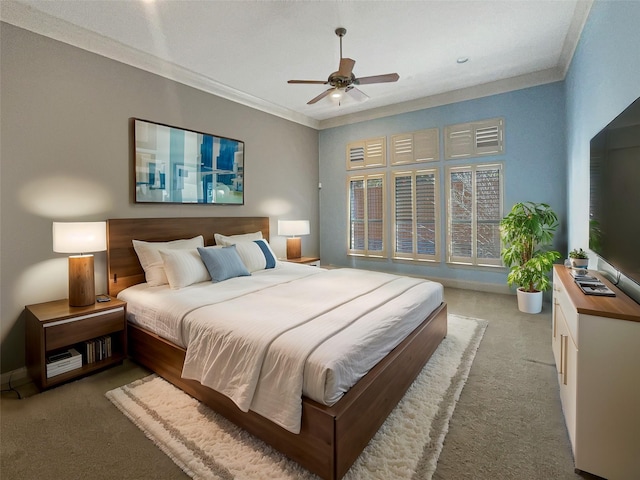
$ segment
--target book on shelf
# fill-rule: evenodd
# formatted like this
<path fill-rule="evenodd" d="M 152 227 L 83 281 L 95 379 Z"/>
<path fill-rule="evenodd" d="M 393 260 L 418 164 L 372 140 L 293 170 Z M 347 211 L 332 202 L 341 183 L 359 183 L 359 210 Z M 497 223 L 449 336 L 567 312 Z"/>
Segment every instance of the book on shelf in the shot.
<path fill-rule="evenodd" d="M 82 355 L 75 348 L 71 348 L 65 351 L 52 354 L 47 357 L 46 368 L 46 374 L 48 378 L 82 367 Z"/>
<path fill-rule="evenodd" d="M 84 353 L 83 355 L 87 364 L 94 363 L 108 358 L 112 356 L 112 337 L 108 335 L 106 336 L 100 337 L 90 340 L 84 342 Z"/>

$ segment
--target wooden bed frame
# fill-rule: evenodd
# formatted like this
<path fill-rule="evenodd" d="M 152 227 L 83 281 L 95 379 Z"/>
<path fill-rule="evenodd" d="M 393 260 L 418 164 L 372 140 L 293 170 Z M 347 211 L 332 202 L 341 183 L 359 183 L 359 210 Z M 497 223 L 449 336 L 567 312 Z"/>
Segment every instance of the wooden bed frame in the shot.
<path fill-rule="evenodd" d="M 447 308 L 444 302 L 434 311 L 429 313 L 423 323 L 381 361 L 334 405 L 329 408 L 303 396 L 302 432 L 295 435 L 252 411 L 242 412 L 226 397 L 194 381 L 180 378 L 185 356 L 184 349 L 142 328 L 129 324 L 128 333 L 129 355 L 136 361 L 207 405 L 237 425 L 259 438 L 312 472 L 327 480 L 338 480 L 346 473 L 409 387 L 447 333 Z M 193 218 L 109 219 L 107 223 L 107 236 L 108 292 L 114 296 L 127 287 L 144 282 L 144 274 L 132 245 L 132 239 L 150 241 L 165 241 L 204 235 L 206 245 L 214 245 L 214 233 L 229 235 L 262 231 L 265 238 L 269 239 L 269 219 L 265 217 L 199 217 Z"/>

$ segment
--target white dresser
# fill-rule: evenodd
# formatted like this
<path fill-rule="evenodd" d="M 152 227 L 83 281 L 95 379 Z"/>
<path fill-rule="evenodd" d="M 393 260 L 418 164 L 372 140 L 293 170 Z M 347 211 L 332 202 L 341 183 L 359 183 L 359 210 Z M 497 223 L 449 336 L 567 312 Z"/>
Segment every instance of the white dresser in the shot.
<path fill-rule="evenodd" d="M 567 268 L 560 265 L 554 266 L 552 344 L 558 375 L 562 407 L 572 446 L 576 470 L 587 472 L 612 480 L 640 480 L 640 306 L 596 272 L 589 273 L 599 278 L 616 293 L 616 297 L 608 297 L 585 295 L 575 283 Z"/>

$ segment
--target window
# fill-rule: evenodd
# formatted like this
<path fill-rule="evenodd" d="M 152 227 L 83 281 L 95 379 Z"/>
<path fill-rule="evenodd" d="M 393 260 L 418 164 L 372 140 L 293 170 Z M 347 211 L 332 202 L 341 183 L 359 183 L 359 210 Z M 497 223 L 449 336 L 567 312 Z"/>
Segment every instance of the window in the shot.
<path fill-rule="evenodd" d="M 445 151 L 445 158 L 447 160 L 467 157 L 499 154 L 503 153 L 504 147 L 503 143 L 504 121 L 501 117 L 482 121 L 446 126 L 444 131 Z"/>
<path fill-rule="evenodd" d="M 489 165 L 471 165 L 451 167 L 447 168 L 447 262 L 471 265 L 488 266 L 501 266 L 499 224 L 503 215 L 502 200 L 503 181 L 502 174 L 502 164 L 493 164 Z"/>
<path fill-rule="evenodd" d="M 385 208 L 385 173 L 367 175 L 351 176 L 348 180 L 349 202 L 349 245 L 348 254 L 375 257 L 381 257 L 386 255 L 385 236 L 386 229 L 384 212 Z"/>
<path fill-rule="evenodd" d="M 439 261 L 439 194 L 437 169 L 393 172 L 393 224 L 394 228 L 393 243 L 393 258 L 399 259 L 433 261 Z"/>
<path fill-rule="evenodd" d="M 378 167 L 382 167 L 386 166 L 386 137 L 375 138 L 353 142 L 347 145 L 347 169 L 352 170 L 364 168 Z"/>
<path fill-rule="evenodd" d="M 391 136 L 391 165 L 400 165 L 420 162 L 435 161 L 439 160 L 439 132 L 438 128 L 424 130 L 408 133 L 399 134 Z"/>

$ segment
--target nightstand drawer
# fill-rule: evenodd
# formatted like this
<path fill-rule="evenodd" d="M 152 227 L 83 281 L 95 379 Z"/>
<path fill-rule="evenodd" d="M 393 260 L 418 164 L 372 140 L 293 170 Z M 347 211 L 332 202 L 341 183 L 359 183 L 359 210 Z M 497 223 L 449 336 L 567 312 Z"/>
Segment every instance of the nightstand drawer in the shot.
<path fill-rule="evenodd" d="M 50 351 L 87 340 L 123 330 L 126 326 L 125 323 L 124 306 L 110 311 L 90 314 L 45 324 L 44 327 L 46 348 Z"/>

